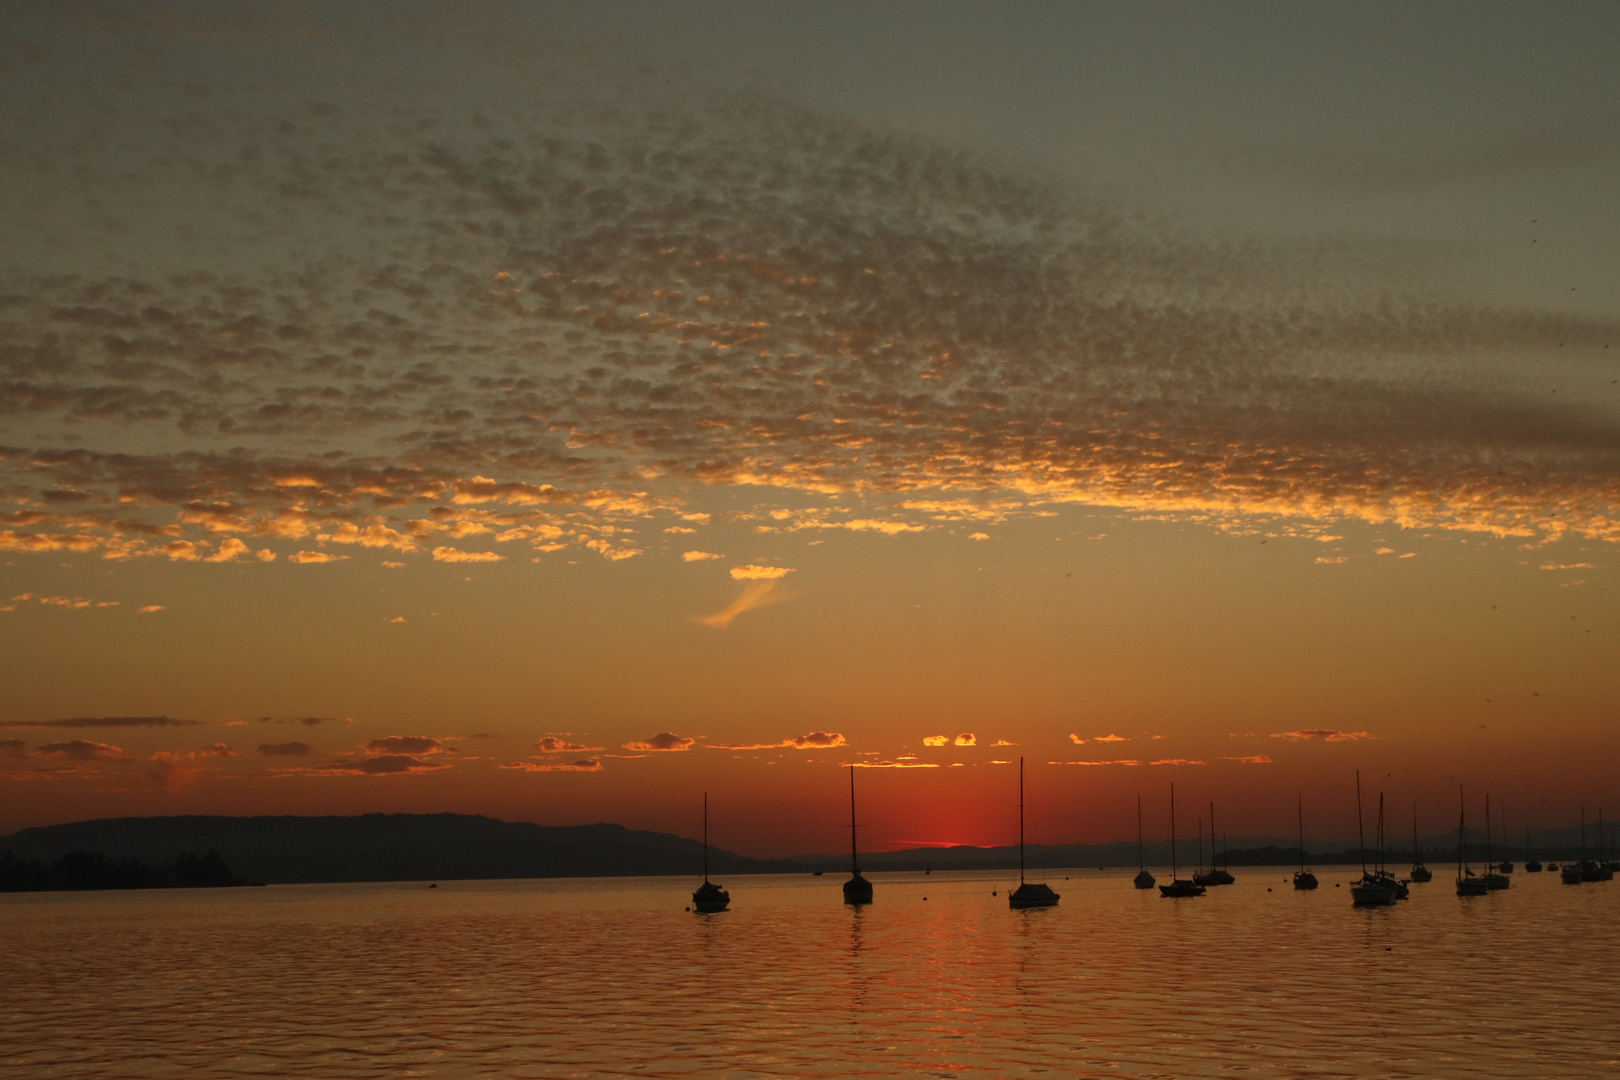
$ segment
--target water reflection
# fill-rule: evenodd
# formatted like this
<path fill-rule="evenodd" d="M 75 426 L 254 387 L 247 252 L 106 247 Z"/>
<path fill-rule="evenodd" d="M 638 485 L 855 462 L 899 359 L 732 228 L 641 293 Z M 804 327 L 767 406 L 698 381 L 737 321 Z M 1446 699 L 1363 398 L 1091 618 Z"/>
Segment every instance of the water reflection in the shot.
<path fill-rule="evenodd" d="M 686 915 L 685 881 L 444 882 L 437 891 L 390 885 L 282 887 L 236 892 L 0 898 L 0 946 L 7 956 L 0 1075 L 139 1077 L 291 1072 L 320 1079 L 363 1075 L 563 1077 L 738 1075 L 1169 1076 L 1291 1077 L 1366 1074 L 1491 1077 L 1603 1076 L 1620 1054 L 1620 982 L 1609 973 L 1620 891 L 1603 885 L 1563 890 L 1554 874 L 1524 880 L 1507 892 L 1461 901 L 1444 888 L 1419 891 L 1392 909 L 1354 910 L 1344 889 L 1297 893 L 1260 871 L 1191 904 L 1134 891 L 1128 875 L 1073 874 L 1058 908 L 1009 911 L 998 874 L 879 875 L 880 904 L 844 906 L 836 880 L 778 877 L 728 880 L 736 905 L 722 917 Z"/>

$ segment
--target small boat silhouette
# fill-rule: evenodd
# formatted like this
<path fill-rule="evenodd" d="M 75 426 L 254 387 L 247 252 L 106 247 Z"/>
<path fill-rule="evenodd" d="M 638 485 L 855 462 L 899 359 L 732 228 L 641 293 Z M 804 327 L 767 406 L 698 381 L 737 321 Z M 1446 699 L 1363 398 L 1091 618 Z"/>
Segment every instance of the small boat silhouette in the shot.
<path fill-rule="evenodd" d="M 723 889 L 709 881 L 707 825 L 707 794 L 705 791 L 703 806 L 703 871 L 704 881 L 692 895 L 693 910 L 700 913 L 713 913 L 727 911 L 729 904 L 729 893 Z"/>
<path fill-rule="evenodd" d="M 1460 802 L 1456 893 L 1459 897 L 1484 895 L 1489 891 L 1483 879 L 1475 877 L 1467 865 L 1465 841 L 1465 825 L 1466 817 L 1462 786 L 1459 784 L 1459 798 Z"/>
<path fill-rule="evenodd" d="M 850 779 L 851 834 L 852 852 L 852 877 L 842 885 L 844 903 L 857 905 L 871 903 L 873 899 L 873 885 L 860 873 L 858 863 L 858 845 L 856 839 L 856 820 L 854 778 L 854 765 L 849 767 Z"/>
<path fill-rule="evenodd" d="M 1172 782 L 1170 803 L 1172 873 L 1172 882 L 1158 886 L 1162 898 L 1191 898 L 1205 895 L 1206 888 L 1193 881 L 1177 878 L 1176 852 L 1175 845 L 1176 834 L 1175 825 L 1175 802 L 1174 785 Z"/>
<path fill-rule="evenodd" d="M 1019 854 L 1020 886 L 1009 895 L 1009 908 L 1016 909 L 1056 906 L 1061 896 L 1044 883 L 1032 883 L 1025 881 L 1024 804 L 1024 759 L 1020 756 L 1019 793 Z"/>
<path fill-rule="evenodd" d="M 1152 889 L 1156 883 L 1154 876 L 1146 870 L 1143 854 L 1143 838 L 1141 797 L 1138 793 L 1138 838 L 1139 872 L 1133 880 L 1134 887 L 1138 889 Z"/>
<path fill-rule="evenodd" d="M 1411 872 L 1411 881 L 1417 883 L 1426 883 L 1432 880 L 1432 872 L 1418 859 L 1418 839 L 1417 804 L 1414 799 L 1413 828 L 1413 862 Z"/>
<path fill-rule="evenodd" d="M 1295 890 L 1304 891 L 1317 889 L 1319 883 L 1316 877 L 1305 868 L 1305 853 L 1303 843 L 1303 820 L 1302 795 L 1298 795 L 1299 850 L 1300 854 L 1300 869 L 1293 875 L 1293 886 Z"/>

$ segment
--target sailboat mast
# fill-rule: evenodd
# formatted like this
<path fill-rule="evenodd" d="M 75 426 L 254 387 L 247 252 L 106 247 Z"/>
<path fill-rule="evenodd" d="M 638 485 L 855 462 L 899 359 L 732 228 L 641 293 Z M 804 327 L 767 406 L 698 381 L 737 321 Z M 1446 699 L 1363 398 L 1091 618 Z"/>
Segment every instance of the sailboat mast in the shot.
<path fill-rule="evenodd" d="M 703 802 L 703 872 L 705 883 L 707 883 L 709 878 L 708 849 L 707 824 L 707 792 L 705 792 Z"/>
<path fill-rule="evenodd" d="M 1145 871 L 1145 866 L 1143 840 L 1142 806 L 1140 792 L 1138 795 L 1138 835 L 1139 872 Z"/>
<path fill-rule="evenodd" d="M 1492 862 L 1492 829 L 1491 820 L 1490 797 L 1487 792 L 1485 807 L 1487 820 L 1486 825 L 1485 852 L 1486 856 L 1485 865 L 1487 874 L 1495 871 Z"/>
<path fill-rule="evenodd" d="M 1212 800 L 1210 806 L 1211 821 L 1210 844 L 1210 856 L 1211 860 L 1210 867 L 1212 873 L 1215 868 L 1216 847 L 1215 842 L 1215 817 Z"/>
<path fill-rule="evenodd" d="M 1299 843 L 1300 865 L 1300 870 L 1303 874 L 1305 867 L 1305 862 L 1303 846 L 1303 823 L 1302 794 L 1297 795 L 1298 807 Z"/>
<path fill-rule="evenodd" d="M 1020 760 L 1019 803 L 1019 858 L 1020 880 L 1021 886 L 1024 882 L 1025 874 L 1024 833 L 1024 759 L 1021 755 Z"/>
<path fill-rule="evenodd" d="M 1466 820 L 1466 813 L 1465 798 L 1461 784 L 1459 784 L 1459 801 L 1460 805 L 1459 816 L 1458 872 L 1459 881 L 1466 876 L 1465 824 Z"/>
<path fill-rule="evenodd" d="M 1412 859 L 1414 864 L 1421 860 L 1418 859 L 1418 820 L 1417 801 L 1414 799 L 1413 828 L 1413 840 Z"/>
<path fill-rule="evenodd" d="M 1380 792 L 1380 796 L 1377 835 L 1378 851 L 1377 870 L 1383 873 L 1385 866 L 1385 828 L 1384 793 Z"/>
<path fill-rule="evenodd" d="M 852 857 L 852 873 L 858 874 L 858 846 L 856 838 L 856 812 L 855 808 L 854 765 L 849 767 L 850 777 L 851 829 Z"/>
<path fill-rule="evenodd" d="M 1358 768 L 1356 773 L 1357 808 L 1358 814 L 1358 838 L 1363 876 L 1366 877 L 1366 852 L 1364 830 L 1362 816 L 1361 788 Z"/>
<path fill-rule="evenodd" d="M 1580 807 L 1581 820 L 1580 843 L 1580 862 L 1586 862 L 1586 839 L 1584 809 L 1584 805 Z"/>
<path fill-rule="evenodd" d="M 1174 785 L 1172 781 L 1171 788 L 1170 813 L 1171 827 L 1172 883 L 1176 880 L 1177 874 L 1175 841 L 1176 837 Z"/>

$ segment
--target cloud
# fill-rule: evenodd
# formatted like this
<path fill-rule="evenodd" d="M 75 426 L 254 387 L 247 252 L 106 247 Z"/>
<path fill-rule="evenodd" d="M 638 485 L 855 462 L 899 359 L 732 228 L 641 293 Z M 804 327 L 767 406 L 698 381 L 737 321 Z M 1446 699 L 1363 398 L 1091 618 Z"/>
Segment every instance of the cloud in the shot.
<path fill-rule="evenodd" d="M 0 728 L 22 729 L 29 728 L 145 728 L 202 726 L 202 721 L 172 718 L 167 716 L 119 716 L 115 717 L 83 717 L 38 721 L 20 721 L 0 722 Z"/>
<path fill-rule="evenodd" d="M 779 742 L 760 744 L 704 744 L 708 748 L 726 750 L 757 750 L 787 748 L 800 749 L 821 749 L 847 746 L 847 742 L 844 734 L 824 731 L 814 731 L 801 736 L 787 738 Z"/>
<path fill-rule="evenodd" d="M 349 560 L 349 556 L 316 551 L 299 550 L 291 557 L 291 561 L 301 564 L 317 564 L 337 562 Z"/>
<path fill-rule="evenodd" d="M 1047 764 L 1056 765 L 1097 766 L 1117 765 L 1122 766 L 1138 766 L 1142 764 L 1139 760 L 1129 759 L 1115 760 L 1075 761 L 1052 761 Z"/>
<path fill-rule="evenodd" d="M 2 739 L 0 743 L 0 756 L 22 757 L 26 755 L 27 744 L 24 740 L 12 739 Z"/>
<path fill-rule="evenodd" d="M 1337 742 L 1376 739 L 1376 735 L 1363 731 L 1345 731 L 1328 728 L 1316 728 L 1274 733 L 1269 737 L 1297 741 L 1314 741 Z"/>
<path fill-rule="evenodd" d="M 447 546 L 433 548 L 432 555 L 434 560 L 443 562 L 452 563 L 493 562 L 503 560 L 504 556 L 494 552 L 468 552 Z"/>
<path fill-rule="evenodd" d="M 1261 754 L 1259 755 L 1241 756 L 1222 756 L 1220 760 L 1232 761 L 1247 764 L 1268 764 L 1272 763 L 1272 759 L 1265 755 Z"/>
<path fill-rule="evenodd" d="M 1104 743 L 1110 743 L 1122 741 L 1129 741 L 1129 737 L 1122 737 L 1115 734 L 1094 737 L 1094 741 Z"/>
<path fill-rule="evenodd" d="M 1597 357 L 1616 323 L 1547 306 L 1491 307 L 1456 302 L 1437 266 L 1402 242 L 1344 242 L 1276 231 L 1200 236 L 1182 222 L 992 158 L 804 109 L 753 84 L 729 90 L 549 46 L 503 29 L 542 108 L 516 107 L 506 91 L 448 97 L 372 68 L 341 71 L 359 83 L 340 112 L 248 115 L 204 77 L 186 103 L 184 142 L 168 128 L 175 112 L 134 99 L 127 116 L 93 113 L 74 65 L 29 61 L 0 70 L 0 91 L 54 101 L 74 139 L 23 132 L 12 141 L 20 203 L 48 209 L 12 222 L 8 245 L 51 252 L 75 272 L 6 271 L 0 284 L 0 429 L 24 445 L 0 449 L 0 486 L 27 499 L 0 521 L 0 550 L 173 560 L 178 568 L 245 555 L 247 543 L 303 544 L 292 562 L 335 562 L 315 544 L 435 553 L 471 536 L 633 559 L 637 528 L 679 528 L 746 489 L 762 527 L 887 534 L 1090 507 L 1121 514 L 1178 515 L 1217 530 L 1285 516 L 1326 526 L 1355 520 L 1540 540 L 1569 535 L 1620 541 L 1616 420 L 1575 393 L 1550 400 L 1542 381 L 1555 356 Z M 1250 175 L 1393 190 L 1612 152 L 1522 131 L 1458 149 L 1249 148 L 1233 156 Z M 140 39 L 75 20 L 73 47 L 104 51 L 109 73 L 139 62 Z M 266 222 L 300 245 L 256 260 L 216 254 L 264 250 Z M 183 216 L 207 243 L 149 232 Z M 94 202 L 110 220 L 64 225 L 69 209 Z M 806 502 L 847 495 L 849 509 L 808 515 Z M 436 46 L 451 55 L 467 37 L 446 32 Z M 331 60 L 301 52 L 313 73 Z"/>
<path fill-rule="evenodd" d="M 275 770 L 276 774 L 282 776 L 298 775 L 331 777 L 356 775 L 377 776 L 391 776 L 417 774 L 448 769 L 452 767 L 448 762 L 443 763 L 423 760 L 409 755 L 376 755 L 361 759 L 341 759 L 322 766 L 300 767 Z"/>
<path fill-rule="evenodd" d="M 498 766 L 498 768 L 531 772 L 600 772 L 603 768 L 599 759 L 583 758 L 570 762 L 555 762 L 531 761 L 515 762 Z"/>
<path fill-rule="evenodd" d="M 684 562 L 691 562 L 722 559 L 724 555 L 695 550 L 690 550 L 683 553 L 682 558 Z"/>
<path fill-rule="evenodd" d="M 793 598 L 780 590 L 780 582 L 775 580 L 749 581 L 735 600 L 725 608 L 709 616 L 697 617 L 695 621 L 717 629 L 725 629 L 738 617 L 746 612 Z"/>
<path fill-rule="evenodd" d="M 1084 744 L 1087 740 L 1078 736 L 1077 734 L 1071 733 L 1067 736 L 1072 743 L 1077 744 Z"/>
<path fill-rule="evenodd" d="M 1149 764 L 1154 766 L 1163 765 L 1205 765 L 1208 763 L 1202 760 L 1179 758 L 1153 760 Z"/>
<path fill-rule="evenodd" d="M 949 736 L 940 735 L 938 736 L 928 736 L 923 738 L 923 745 L 931 747 L 939 747 L 947 745 L 951 741 Z"/>
<path fill-rule="evenodd" d="M 977 741 L 974 733 L 964 733 L 957 736 L 954 741 L 954 745 L 961 747 L 975 746 Z"/>
<path fill-rule="evenodd" d="M 847 745 L 845 737 L 842 733 L 837 733 L 822 731 L 813 731 L 804 735 L 788 739 L 786 744 L 801 749 L 841 747 Z"/>
<path fill-rule="evenodd" d="M 124 751 L 118 747 L 99 742 L 76 739 L 67 741 L 40 745 L 37 749 L 38 754 L 74 761 L 89 761 L 118 760 L 124 758 Z"/>
<path fill-rule="evenodd" d="M 664 752 L 687 751 L 696 743 L 695 739 L 681 736 L 668 732 L 662 732 L 644 740 L 630 742 L 623 745 L 625 749 L 644 752 Z"/>
<path fill-rule="evenodd" d="M 737 580 L 748 580 L 767 581 L 781 578 L 790 573 L 795 572 L 790 568 L 785 568 L 753 564 L 742 565 L 730 569 L 730 576 Z"/>
<path fill-rule="evenodd" d="M 542 738 L 535 743 L 536 748 L 546 754 L 591 752 L 603 750 L 603 747 L 593 747 L 570 741 L 561 737 L 548 735 Z"/>
<path fill-rule="evenodd" d="M 313 748 L 310 744 L 299 741 L 290 741 L 290 742 L 271 744 L 261 743 L 257 749 L 257 753 L 262 756 L 284 757 L 289 756 L 299 757 L 306 756 L 311 753 Z"/>
<path fill-rule="evenodd" d="M 443 742 L 438 738 L 422 736 L 392 736 L 373 740 L 366 744 L 367 753 L 418 756 L 439 753 L 443 748 Z"/>
<path fill-rule="evenodd" d="M 993 747 L 1013 746 L 1018 744 L 1003 739 L 999 739 L 989 745 Z"/>
<path fill-rule="evenodd" d="M 141 774 L 166 791 L 176 795 L 193 785 L 201 770 L 187 760 L 185 756 L 159 752 L 152 755 L 141 770 Z"/>
<path fill-rule="evenodd" d="M 139 610 L 139 614 L 147 614 L 154 613 L 166 610 L 165 605 L 152 604 L 143 606 Z"/>
<path fill-rule="evenodd" d="M 911 760 L 899 760 L 881 759 L 879 760 L 865 760 L 840 763 L 840 767 L 875 768 L 940 768 L 939 763 L 922 762 Z"/>

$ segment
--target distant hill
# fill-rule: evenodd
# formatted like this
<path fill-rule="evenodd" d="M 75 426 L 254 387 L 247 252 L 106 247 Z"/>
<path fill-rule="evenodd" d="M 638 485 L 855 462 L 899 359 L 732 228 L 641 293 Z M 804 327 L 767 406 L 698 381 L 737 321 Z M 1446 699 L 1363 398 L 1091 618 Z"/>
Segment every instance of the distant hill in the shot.
<path fill-rule="evenodd" d="M 460 814 L 373 814 L 354 816 L 186 816 L 104 819 L 26 829 L 0 840 L 0 853 L 9 850 L 18 859 L 54 860 L 76 851 L 157 863 L 170 862 L 181 852 L 217 849 L 238 875 L 267 883 L 698 874 L 701 869 L 701 843 L 673 835 L 631 830 L 615 824 L 552 827 Z M 710 849 L 710 866 L 713 873 L 766 873 L 791 867 Z"/>
<path fill-rule="evenodd" d="M 270 883 L 551 877 L 697 875 L 701 867 L 701 843 L 671 834 L 632 830 L 614 824 L 544 826 L 473 815 L 376 813 L 356 816 L 186 816 L 102 819 L 26 829 L 0 840 L 0 855 L 9 850 L 16 859 L 54 861 L 74 852 L 162 865 L 187 852 L 219 851 L 237 876 Z M 1016 869 L 1018 848 L 957 846 L 862 854 L 863 870 L 890 871 Z M 1028 867 L 1135 867 L 1138 847 L 1133 840 L 1094 845 L 1030 845 L 1025 855 Z M 847 854 L 807 855 L 766 861 L 711 849 L 710 866 L 713 874 L 833 872 L 848 867 Z M 1234 866 L 1295 864 L 1300 855 L 1294 843 L 1234 839 L 1225 861 Z M 1533 836 L 1534 855 L 1569 859 L 1577 848 L 1575 829 L 1558 829 Z M 1423 837 L 1421 858 L 1438 867 L 1456 858 L 1453 836 Z M 1312 851 L 1304 859 L 1314 866 L 1356 865 L 1361 857 L 1355 849 Z M 1157 873 L 1169 863 L 1169 844 L 1156 840 L 1143 846 L 1147 865 Z M 1178 843 L 1179 865 L 1190 869 L 1198 860 L 1196 841 Z M 1483 835 L 1469 831 L 1470 859 L 1483 860 Z M 1408 847 L 1388 850 L 1387 862 L 1395 867 L 1411 859 Z M 1596 829 L 1588 829 L 1589 849 L 1597 853 Z M 1513 844 L 1506 857 L 1523 859 L 1519 844 Z"/>

